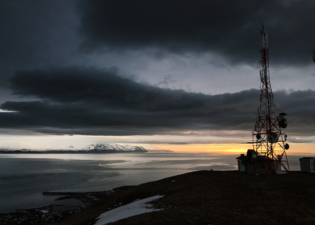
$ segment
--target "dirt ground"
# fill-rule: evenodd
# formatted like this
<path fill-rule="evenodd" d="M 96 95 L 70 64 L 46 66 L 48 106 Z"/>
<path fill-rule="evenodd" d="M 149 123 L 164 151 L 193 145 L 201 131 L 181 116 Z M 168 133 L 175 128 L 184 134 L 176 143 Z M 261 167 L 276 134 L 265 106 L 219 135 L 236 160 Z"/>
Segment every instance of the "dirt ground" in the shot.
<path fill-rule="evenodd" d="M 155 208 L 164 209 L 164 210 L 147 213 L 131 217 L 112 223 L 114 225 L 135 225 L 174 224 L 178 225 L 183 224 L 197 224 L 208 225 L 227 224 L 232 225 L 237 224 L 278 225 L 283 224 L 287 225 L 294 224 L 315 224 L 315 174 L 296 172 L 284 175 L 251 175 L 234 171 L 197 171 L 135 186 L 100 200 L 91 205 L 84 210 L 74 215 L 61 223 L 61 225 L 81 225 L 94 224 L 97 217 L 102 213 L 114 208 L 119 203 L 127 204 L 137 199 L 141 199 L 157 195 L 163 195 L 164 197 L 152 202 Z"/>

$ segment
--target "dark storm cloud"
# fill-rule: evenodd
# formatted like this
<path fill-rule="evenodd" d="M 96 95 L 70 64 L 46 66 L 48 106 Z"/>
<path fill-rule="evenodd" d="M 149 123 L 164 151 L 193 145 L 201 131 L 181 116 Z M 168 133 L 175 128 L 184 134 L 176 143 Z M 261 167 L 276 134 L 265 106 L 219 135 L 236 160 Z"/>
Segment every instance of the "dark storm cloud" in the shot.
<path fill-rule="evenodd" d="M 0 86 L 6 85 L 6 78 L 12 76 L 14 70 L 21 69 L 41 67 L 44 65 L 62 65 L 69 60 L 71 51 L 74 51 L 78 43 L 75 36 L 75 18 L 72 13 L 74 5 L 72 0 L 54 1 L 32 0 L 25 1 L 13 0 L 0 0 L 0 29 L 1 33 L 0 38 Z"/>
<path fill-rule="evenodd" d="M 11 79 L 11 88 L 14 94 L 22 96 L 30 96 L 62 103 L 74 102 L 87 104 L 92 106 L 94 104 L 100 105 L 105 109 L 122 109 L 148 112 L 152 111 L 157 112 L 166 112 L 175 111 L 183 113 L 188 113 L 191 111 L 210 112 L 215 112 L 218 108 L 222 109 L 231 110 L 236 108 L 241 101 L 243 106 L 252 107 L 248 102 L 248 97 L 242 93 L 230 94 L 226 94 L 215 96 L 211 96 L 199 93 L 189 93 L 182 90 L 178 90 L 164 89 L 139 83 L 127 78 L 122 77 L 117 75 L 115 69 L 111 69 L 106 71 L 100 71 L 92 68 L 78 67 L 70 67 L 68 68 L 53 68 L 49 70 L 38 70 L 18 72 Z M 249 95 L 251 99 L 255 99 L 255 95 Z M 217 108 L 211 108 L 214 104 Z M 244 109 L 240 108 L 238 110 L 242 111 Z"/>
<path fill-rule="evenodd" d="M 70 67 L 66 68 L 53 68 L 49 70 L 18 71 L 11 80 L 12 93 L 26 97 L 34 97 L 40 99 L 39 101 L 23 102 L 6 102 L 0 106 L 2 110 L 17 111 L 13 113 L 0 113 L 1 128 L 14 128 L 27 129 L 47 133 L 74 134 L 113 135 L 157 134 L 168 133 L 174 133 L 174 131 L 189 130 L 223 129 L 236 130 L 251 130 L 254 124 L 257 108 L 259 104 L 259 91 L 253 89 L 232 94 L 208 95 L 177 90 L 164 89 L 136 82 L 125 77 L 118 76 L 116 70 L 111 69 L 106 71 L 102 71 L 91 68 L 77 67 Z M 314 135 L 312 128 L 315 123 L 315 117 L 313 113 L 315 109 L 315 91 L 309 91 L 281 92 L 275 92 L 275 98 L 279 109 L 288 113 L 290 133 L 296 132 L 302 134 Z"/>
<path fill-rule="evenodd" d="M 115 0 L 93 1 L 85 0 L 80 2 L 78 9 L 81 15 L 80 33 L 85 38 L 85 42 L 82 46 L 83 50 L 89 51 L 104 47 L 110 50 L 156 48 L 163 51 L 179 53 L 192 52 L 212 52 L 224 55 L 230 62 L 257 63 L 255 50 L 260 48 L 259 34 L 261 18 L 265 21 L 270 40 L 270 52 L 273 62 L 283 64 L 306 64 L 311 63 L 311 52 L 315 47 L 314 41 L 315 37 L 315 13 L 315 2 L 311 1 L 281 0 L 267 0 L 254 1 L 244 0 L 238 1 L 232 0 L 226 1 L 204 0 L 140 0 L 136 1 L 122 0 Z"/>

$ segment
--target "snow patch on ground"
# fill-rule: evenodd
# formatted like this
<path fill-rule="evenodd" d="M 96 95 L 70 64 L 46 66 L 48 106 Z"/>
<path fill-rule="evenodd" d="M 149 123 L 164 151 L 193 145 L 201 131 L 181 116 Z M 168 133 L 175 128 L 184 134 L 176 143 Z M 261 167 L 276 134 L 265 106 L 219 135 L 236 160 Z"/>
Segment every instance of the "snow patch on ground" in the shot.
<path fill-rule="evenodd" d="M 97 225 L 104 225 L 108 223 L 117 221 L 122 219 L 141 214 L 149 212 L 158 211 L 162 210 L 163 209 L 158 209 L 148 208 L 152 206 L 151 205 L 147 203 L 163 197 L 164 196 L 157 195 L 155 196 L 149 197 L 141 200 L 137 200 L 131 203 L 114 209 L 101 214 L 97 219 L 100 219 L 94 224 Z"/>

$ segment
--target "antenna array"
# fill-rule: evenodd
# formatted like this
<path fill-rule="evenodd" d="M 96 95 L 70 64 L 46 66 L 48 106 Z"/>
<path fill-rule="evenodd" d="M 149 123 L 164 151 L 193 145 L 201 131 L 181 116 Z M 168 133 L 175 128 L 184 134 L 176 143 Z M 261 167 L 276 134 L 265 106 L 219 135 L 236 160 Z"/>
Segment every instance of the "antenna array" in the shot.
<path fill-rule="evenodd" d="M 281 128 L 286 128 L 287 126 L 286 113 L 280 113 L 277 116 L 277 109 L 274 103 L 274 98 L 270 82 L 269 63 L 268 41 L 268 37 L 263 24 L 262 23 L 262 28 L 260 33 L 262 45 L 260 52 L 262 57 L 260 61 L 262 68 L 260 71 L 260 88 L 261 92 L 260 97 L 260 105 L 258 109 L 258 113 L 254 129 L 252 133 L 253 141 L 253 150 L 249 150 L 247 155 L 251 156 L 252 160 L 257 160 L 257 163 L 254 169 L 254 174 L 257 169 L 267 165 L 266 172 L 268 174 L 275 173 L 278 168 L 281 167 L 288 172 L 290 171 L 286 152 L 289 148 L 289 144 L 287 142 L 287 135 L 282 132 Z"/>

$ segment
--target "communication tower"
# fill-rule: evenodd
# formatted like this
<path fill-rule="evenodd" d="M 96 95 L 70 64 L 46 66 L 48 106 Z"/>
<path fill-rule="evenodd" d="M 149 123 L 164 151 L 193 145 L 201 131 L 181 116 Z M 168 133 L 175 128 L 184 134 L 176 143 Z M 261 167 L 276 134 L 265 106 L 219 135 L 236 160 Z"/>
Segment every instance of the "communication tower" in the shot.
<path fill-rule="evenodd" d="M 261 92 L 260 97 L 260 105 L 258 108 L 258 114 L 253 132 L 252 131 L 253 143 L 253 149 L 247 150 L 247 158 L 249 162 L 254 165 L 253 170 L 255 174 L 258 170 L 263 171 L 269 175 L 278 171 L 282 168 L 287 172 L 290 172 L 289 165 L 286 152 L 289 148 L 289 144 L 287 142 L 287 135 L 280 130 L 287 127 L 287 121 L 285 117 L 288 114 L 282 113 L 277 114 L 277 109 L 274 103 L 274 98 L 270 81 L 269 64 L 268 41 L 267 33 L 263 24 L 262 23 L 262 28 L 260 33 L 262 45 L 260 52 L 261 54 L 261 61 L 260 61 L 262 68 L 260 71 L 260 88 Z"/>

